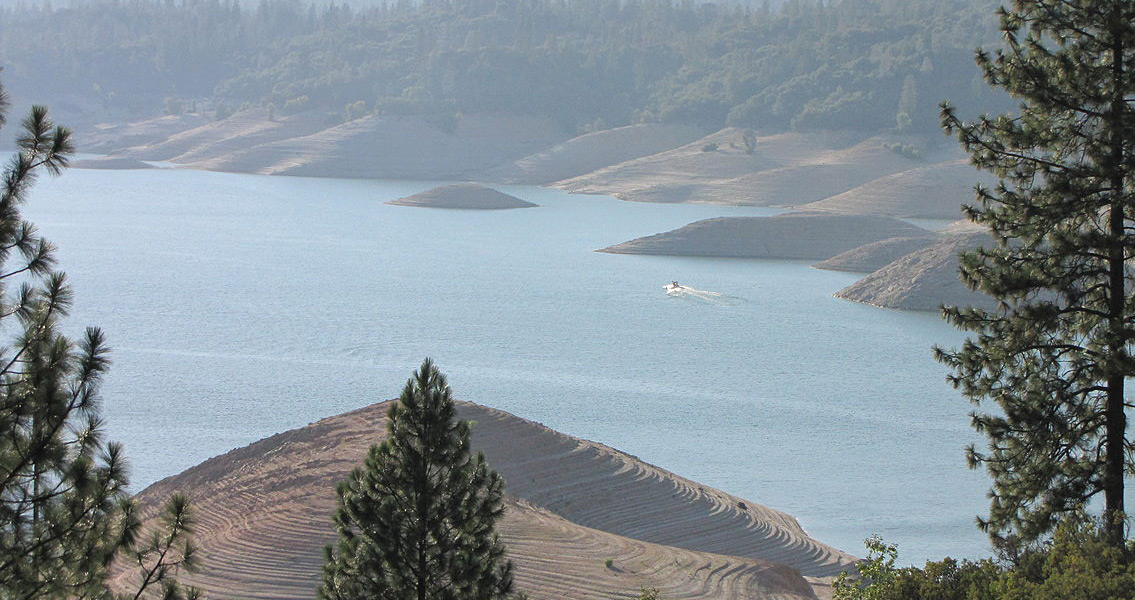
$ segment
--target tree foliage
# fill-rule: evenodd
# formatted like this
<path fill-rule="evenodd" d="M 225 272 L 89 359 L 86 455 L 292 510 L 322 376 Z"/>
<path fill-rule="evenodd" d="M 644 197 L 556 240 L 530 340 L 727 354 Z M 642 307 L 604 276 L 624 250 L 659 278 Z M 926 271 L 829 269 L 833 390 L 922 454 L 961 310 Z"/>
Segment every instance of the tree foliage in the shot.
<path fill-rule="evenodd" d="M 175 497 L 168 506 L 162 535 L 143 536 L 126 488 L 128 483 L 122 447 L 105 440 L 98 411 L 100 382 L 109 365 L 104 337 L 100 330 L 90 327 L 77 342 L 60 332 L 60 323 L 72 304 L 72 294 L 62 273 L 55 269 L 54 249 L 20 213 L 38 173 L 58 174 L 67 166 L 72 150 L 70 131 L 53 125 L 46 109 L 37 105 L 23 121 L 18 151 L 3 171 L 0 192 L 0 321 L 15 339 L 0 348 L 0 597 L 10 600 L 93 598 L 115 598 L 107 584 L 113 561 L 129 557 L 148 573 L 130 594 L 136 599 L 159 588 L 165 599 L 181 598 L 184 590 L 171 577 L 176 568 L 192 566 L 191 519 L 185 499 Z M 0 127 L 3 123 L 8 101 L 0 87 Z"/>
<path fill-rule="evenodd" d="M 1132 225 L 1135 203 L 1135 2 L 1016 0 L 1000 13 L 1006 47 L 993 53 L 979 52 L 978 61 L 991 85 L 1001 87 L 1020 101 L 1019 113 L 962 122 L 946 104 L 943 115 L 945 129 L 955 132 L 976 165 L 1002 179 L 994 189 L 978 188 L 977 201 L 965 209 L 971 220 L 989 229 L 998 244 L 963 256 L 961 271 L 963 281 L 1001 301 L 998 310 L 946 309 L 946 319 L 973 334 L 958 351 L 939 351 L 939 358 L 953 369 L 952 382 L 975 403 L 992 400 L 999 410 L 974 413 L 973 425 L 989 438 L 988 450 L 969 449 L 971 465 L 984 465 L 993 479 L 990 513 L 979 524 L 998 540 L 1011 544 L 1027 543 L 1049 533 L 1063 515 L 1088 507 L 1099 496 L 1110 538 L 1117 547 L 1124 542 L 1124 483 L 1135 471 L 1126 420 L 1132 405 L 1125 397 L 1125 384 L 1135 371 L 1130 349 L 1135 335 L 1135 299 L 1130 261 L 1135 253 Z"/>
<path fill-rule="evenodd" d="M 338 112 L 357 101 L 382 114 L 436 114 L 501 112 L 552 117 L 575 129 L 601 120 L 610 127 L 652 120 L 755 128 L 764 132 L 829 127 L 870 130 L 902 128 L 919 133 L 934 130 L 937 99 L 963 88 L 983 108 L 999 107 L 967 58 L 977 44 L 993 39 L 992 0 L 845 0 L 841 2 L 795 1 L 778 10 L 665 0 L 440 0 L 390 3 L 365 9 L 274 0 L 245 11 L 233 0 L 186 0 L 179 2 L 86 0 L 51 9 L 40 4 L 0 12 L 0 54 L 29 78 L 28 85 L 48 93 L 96 88 L 108 105 L 155 113 L 167 97 L 207 98 L 233 106 L 261 103 Z"/>
<path fill-rule="evenodd" d="M 340 538 L 336 546 L 327 546 L 320 600 L 398 599 L 403 600 L 488 600 L 508 596 L 512 587 L 511 562 L 504 559 L 505 550 L 493 528 L 502 511 L 503 480 L 496 472 L 489 469 L 482 454 L 470 455 L 469 423 L 456 420 L 455 405 L 444 376 L 428 358 L 405 386 L 397 402 L 390 407 L 387 439 L 371 448 L 365 462 L 338 488 L 338 509 L 334 518 Z"/>
<path fill-rule="evenodd" d="M 1135 600 L 1135 547 L 1115 547 L 1108 540 L 1100 524 L 1077 514 L 1061 521 L 1050 540 L 1028 548 L 1008 560 L 997 561 L 990 559 L 958 561 L 950 558 L 928 562 L 922 567 L 896 568 L 897 548 L 874 536 L 867 540 L 868 557 L 859 563 L 855 573 L 842 573 L 834 584 L 833 600 Z"/>

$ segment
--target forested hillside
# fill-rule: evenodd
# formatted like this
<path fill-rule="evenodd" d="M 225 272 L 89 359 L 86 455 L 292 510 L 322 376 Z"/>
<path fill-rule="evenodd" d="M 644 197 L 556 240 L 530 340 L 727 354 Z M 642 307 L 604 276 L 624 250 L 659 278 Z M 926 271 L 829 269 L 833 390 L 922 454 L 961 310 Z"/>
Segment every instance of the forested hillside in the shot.
<path fill-rule="evenodd" d="M 353 119 L 368 113 L 433 115 L 443 127 L 461 114 L 499 112 L 553 117 L 574 131 L 650 121 L 681 122 L 716 127 L 732 125 L 768 132 L 825 128 L 926 131 L 937 129 L 937 103 L 944 99 L 963 100 L 966 107 L 1003 108 L 981 80 L 972 58 L 975 47 L 995 41 L 995 0 L 895 0 L 791 1 L 778 8 L 652 0 L 431 0 L 365 8 L 341 4 L 312 5 L 292 0 L 265 0 L 246 10 L 235 0 L 123 1 L 92 0 L 61 6 L 30 4 L 0 9 L 0 59 L 6 81 L 17 98 L 69 98 L 68 104 L 91 113 L 123 109 L 136 116 L 197 110 L 219 119 L 243 106 L 260 105 L 279 115 L 309 110 L 325 111 L 329 120 Z"/>

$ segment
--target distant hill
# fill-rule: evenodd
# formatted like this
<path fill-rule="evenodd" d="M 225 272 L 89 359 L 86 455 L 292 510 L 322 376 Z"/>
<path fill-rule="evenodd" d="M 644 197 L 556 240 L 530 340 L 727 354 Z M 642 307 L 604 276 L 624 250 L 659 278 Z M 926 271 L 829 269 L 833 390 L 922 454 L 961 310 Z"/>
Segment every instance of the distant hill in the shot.
<path fill-rule="evenodd" d="M 470 115 L 445 132 L 429 119 L 411 116 L 380 117 L 369 115 L 341 124 L 329 124 L 312 112 L 278 118 L 259 108 L 239 112 L 222 121 L 161 118 L 125 127 L 97 129 L 88 136 L 81 131 L 75 135 L 81 151 L 102 151 L 143 160 L 173 162 L 185 167 L 208 170 L 278 175 L 435 180 L 458 180 L 479 177 L 488 169 L 547 148 L 568 137 L 555 121 L 535 117 L 492 115 Z"/>
<path fill-rule="evenodd" d="M 827 198 L 882 177 L 925 165 L 888 149 L 891 137 L 867 136 L 859 132 L 839 130 L 759 136 L 751 154 L 742 147 L 742 129 L 727 128 L 685 145 L 652 155 L 616 164 L 555 183 L 557 187 L 573 192 L 612 195 L 625 200 L 659 202 L 699 202 L 746 205 L 773 205 L 796 206 Z M 887 214 L 884 210 L 873 214 Z"/>
<path fill-rule="evenodd" d="M 219 119 L 254 106 L 283 117 L 311 110 L 331 125 L 368 115 L 431 117 L 446 128 L 462 115 L 497 113 L 554 119 L 572 133 L 643 123 L 675 123 L 717 130 L 729 125 L 769 133 L 843 128 L 864 131 L 937 132 L 939 102 L 948 98 L 966 114 L 1007 110 L 1014 104 L 985 85 L 972 59 L 975 46 L 997 44 L 995 0 L 864 0 L 776 2 L 615 2 L 540 0 L 330 3 L 275 0 L 244 5 L 229 1 L 188 0 L 184 2 L 92 0 L 81 2 L 8 3 L 0 7 L 0 47 L 5 81 L 18 105 L 47 102 L 71 125 L 190 112 Z"/>
<path fill-rule="evenodd" d="M 516 586 L 535 600 L 569 597 L 586 600 L 635 597 L 642 586 L 658 587 L 663 598 L 812 600 L 815 589 L 825 596 L 824 579 L 805 580 L 800 574 L 824 578 L 850 566 L 856 558 L 811 539 L 791 516 L 689 481 L 608 447 L 571 437 L 495 409 L 461 402 L 458 417 L 473 421 L 473 449 L 485 452 L 490 465 L 504 476 L 508 498 L 505 516 L 499 529 L 515 566 Z M 335 537 L 331 520 L 336 486 L 384 435 L 386 402 L 285 432 L 217 457 L 153 485 L 138 495 L 143 516 L 153 517 L 167 496 L 178 491 L 193 497 L 198 519 L 196 538 L 204 561 L 201 574 L 184 578 L 214 597 L 285 600 L 311 598 L 319 581 L 323 546 Z"/>
<path fill-rule="evenodd" d="M 979 182 L 990 186 L 995 179 L 991 174 L 977 171 L 966 159 L 956 159 L 913 168 L 874 179 L 848 191 L 797 207 L 801 210 L 813 210 L 861 214 L 880 214 L 899 217 L 955 220 L 962 217 L 961 205 L 975 202 L 974 188 Z"/>
<path fill-rule="evenodd" d="M 493 169 L 485 174 L 488 179 L 510 183 L 545 184 L 580 176 L 617 164 L 660 153 L 682 146 L 701 138 L 704 133 L 702 129 L 688 125 L 653 123 L 644 123 L 589 133 L 569 140 L 541 152 Z"/>

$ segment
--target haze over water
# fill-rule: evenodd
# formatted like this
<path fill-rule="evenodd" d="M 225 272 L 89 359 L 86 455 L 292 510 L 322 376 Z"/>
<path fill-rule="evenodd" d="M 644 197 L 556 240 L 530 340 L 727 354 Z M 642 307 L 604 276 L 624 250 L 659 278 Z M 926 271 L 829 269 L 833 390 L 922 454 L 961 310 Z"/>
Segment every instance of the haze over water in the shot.
<path fill-rule="evenodd" d="M 969 404 L 944 382 L 945 370 L 930 357 L 932 344 L 957 345 L 962 337 L 936 315 L 882 310 L 830 297 L 860 275 L 810 269 L 807 262 L 630 256 L 595 253 L 595 249 L 713 216 L 773 214 L 772 209 L 630 203 L 536 188 L 500 188 L 542 206 L 512 211 L 454 211 L 388 206 L 381 203 L 431 187 L 431 183 L 283 178 L 171 170 L 70 172 L 36 186 L 26 213 L 56 245 L 77 297 L 70 328 L 99 325 L 109 336 L 114 364 L 102 392 L 110 437 L 126 444 L 136 488 L 263 437 L 394 396 L 424 357 L 433 357 L 448 377 L 457 397 L 496 407 L 567 433 L 607 444 L 696 481 L 790 513 L 817 539 L 860 555 L 863 538 L 875 532 L 900 545 L 900 562 L 989 554 L 972 518 L 985 510 L 985 474 L 966 470 L 962 448 L 976 438 L 968 426 Z M 729 303 L 668 296 L 661 287 L 673 280 L 728 297 Z"/>

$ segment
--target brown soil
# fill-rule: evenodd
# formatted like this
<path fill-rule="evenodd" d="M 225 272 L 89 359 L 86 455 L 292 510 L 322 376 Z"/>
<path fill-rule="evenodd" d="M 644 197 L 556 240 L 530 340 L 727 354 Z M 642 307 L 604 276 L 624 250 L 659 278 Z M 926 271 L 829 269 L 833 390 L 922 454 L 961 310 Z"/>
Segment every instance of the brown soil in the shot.
<path fill-rule="evenodd" d="M 662 152 L 687 144 L 701 137 L 705 133 L 696 127 L 673 124 L 649 123 L 615 128 L 582 135 L 557 145 L 550 149 L 489 171 L 485 176 L 488 180 L 512 183 L 545 184 L 582 175 L 602 168 Z"/>
<path fill-rule="evenodd" d="M 506 479 L 509 507 L 499 528 L 515 566 L 517 587 L 537 599 L 567 597 L 585 599 L 634 598 L 642 586 L 658 587 L 665 598 L 759 598 L 803 600 L 813 597 L 813 586 L 798 574 L 828 577 L 851 564 L 855 558 L 809 538 L 791 516 L 694 483 L 605 446 L 571 437 L 494 409 L 461 402 L 458 416 L 473 421 L 473 444 Z M 322 546 L 335 538 L 330 516 L 335 506 L 335 487 L 385 433 L 385 402 L 286 432 L 233 451 L 154 484 L 138 495 L 144 515 L 153 516 L 164 498 L 178 491 L 193 497 L 199 522 L 196 536 L 204 561 L 203 572 L 187 579 L 214 597 L 269 599 L 311 598 L 319 581 Z M 822 595 L 827 588 L 824 578 L 813 582 Z"/>
<path fill-rule="evenodd" d="M 548 148 L 567 137 L 559 126 L 547 119 L 493 115 L 467 115 L 445 130 L 427 117 L 371 116 L 340 124 L 328 124 L 324 116 L 313 112 L 271 119 L 262 109 L 249 109 L 221 121 L 198 122 L 195 127 L 184 130 L 167 127 L 165 137 L 121 136 L 118 145 L 105 142 L 98 146 L 101 151 L 112 146 L 118 154 L 146 160 L 170 161 L 188 168 L 232 172 L 320 177 L 432 180 L 458 180 L 473 177 L 493 167 Z"/>
<path fill-rule="evenodd" d="M 409 196 L 386 202 L 391 205 L 456 209 L 496 210 L 533 207 L 537 205 L 487 187 L 470 183 L 468 184 L 456 184 L 434 188 Z"/>
<path fill-rule="evenodd" d="M 829 270 L 871 273 L 911 253 L 927 247 L 935 243 L 939 238 L 935 236 L 926 236 L 890 238 L 853 249 L 812 265 L 816 268 Z"/>
<path fill-rule="evenodd" d="M 918 166 L 918 162 L 897 155 L 886 147 L 887 138 L 858 139 L 850 134 L 831 132 L 781 134 L 759 138 L 753 155 L 744 151 L 741 129 L 728 128 L 672 150 L 615 165 L 557 183 L 557 187 L 579 193 L 609 194 L 625 200 L 661 202 L 696 202 L 759 205 L 800 205 L 841 193 L 879 177 Z"/>
<path fill-rule="evenodd" d="M 772 217 L 727 217 L 702 220 L 672 231 L 636 239 L 600 250 L 608 253 L 783 259 L 825 259 L 870 243 L 897 237 L 920 237 L 932 235 L 927 231 L 896 219 L 882 217 L 804 213 L 791 213 Z"/>
<path fill-rule="evenodd" d="M 961 204 L 974 202 L 974 187 L 978 182 L 990 184 L 992 180 L 989 175 L 978 171 L 965 160 L 954 160 L 911 169 L 879 178 L 842 193 L 798 207 L 803 210 L 820 210 L 840 213 L 877 214 L 906 218 L 957 219 L 961 217 Z"/>
<path fill-rule="evenodd" d="M 973 291 L 963 284 L 958 275 L 958 256 L 961 252 L 992 243 L 992 239 L 988 234 L 977 232 L 958 235 L 952 235 L 933 245 L 902 257 L 868 276 L 836 293 L 837 297 L 888 308 L 911 310 L 939 310 L 942 305 L 992 308 L 995 304 L 991 298 Z"/>

